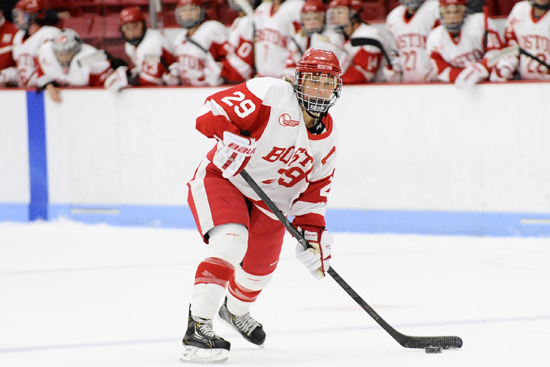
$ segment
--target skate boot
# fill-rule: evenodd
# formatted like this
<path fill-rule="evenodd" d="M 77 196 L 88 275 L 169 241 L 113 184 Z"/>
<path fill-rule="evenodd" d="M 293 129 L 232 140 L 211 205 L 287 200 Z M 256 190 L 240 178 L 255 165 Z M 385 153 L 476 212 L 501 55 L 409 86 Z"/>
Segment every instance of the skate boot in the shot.
<path fill-rule="evenodd" d="M 182 341 L 184 347 L 184 351 L 180 358 L 180 362 L 201 363 L 222 363 L 227 360 L 230 348 L 230 343 L 224 339 L 216 335 L 213 329 L 212 320 L 204 319 L 194 316 L 189 313 L 188 328 Z"/>
<path fill-rule="evenodd" d="M 266 337 L 266 335 L 261 324 L 251 317 L 249 313 L 239 316 L 232 314 L 227 307 L 227 297 L 225 300 L 218 313 L 219 318 L 236 330 L 248 341 L 261 347 L 263 347 Z"/>

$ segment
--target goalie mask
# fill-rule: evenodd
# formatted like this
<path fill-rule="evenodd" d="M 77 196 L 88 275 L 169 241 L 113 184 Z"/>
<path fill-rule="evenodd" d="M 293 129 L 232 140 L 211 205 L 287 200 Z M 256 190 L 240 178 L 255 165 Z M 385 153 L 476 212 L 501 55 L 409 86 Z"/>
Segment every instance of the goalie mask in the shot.
<path fill-rule="evenodd" d="M 141 42 L 145 36 L 145 32 L 146 28 L 145 20 L 141 11 L 138 7 L 130 7 L 122 10 L 119 17 L 120 23 L 120 31 L 123 39 L 131 45 L 134 46 L 138 46 Z"/>
<path fill-rule="evenodd" d="M 179 25 L 184 28 L 189 29 L 194 28 L 198 26 L 204 21 L 205 17 L 205 12 L 203 7 L 202 0 L 178 0 L 176 9 L 175 10 L 176 19 Z"/>
<path fill-rule="evenodd" d="M 55 56 L 62 67 L 67 74 L 71 62 L 74 57 L 81 49 L 82 41 L 78 35 L 74 30 L 70 29 L 65 29 L 58 35 L 52 40 L 52 48 Z"/>
<path fill-rule="evenodd" d="M 338 59 L 332 51 L 309 48 L 303 55 L 297 64 L 294 83 L 294 87 L 299 103 L 311 117 L 318 118 L 326 115 L 330 107 L 334 105 L 340 97 L 342 84 L 341 69 Z"/>
<path fill-rule="evenodd" d="M 440 8 L 441 22 L 452 35 L 458 35 L 459 32 L 464 22 L 466 7 L 466 0 L 440 0 Z"/>
<path fill-rule="evenodd" d="M 321 34 L 324 30 L 325 26 L 325 14 L 326 12 L 324 3 L 320 0 L 309 0 L 304 3 L 301 12 L 301 21 L 302 29 L 307 36 L 310 37 L 315 33 Z"/>

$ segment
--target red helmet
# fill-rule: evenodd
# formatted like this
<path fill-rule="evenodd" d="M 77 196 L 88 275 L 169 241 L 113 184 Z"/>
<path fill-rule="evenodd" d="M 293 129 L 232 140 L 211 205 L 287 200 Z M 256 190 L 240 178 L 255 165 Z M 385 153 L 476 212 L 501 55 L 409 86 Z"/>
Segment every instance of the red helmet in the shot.
<path fill-rule="evenodd" d="M 44 10 L 45 9 L 44 4 L 42 0 L 21 0 L 16 4 L 15 8 L 29 13 L 38 13 Z"/>
<path fill-rule="evenodd" d="M 176 7 L 178 7 L 186 5 L 194 5 L 202 8 L 203 6 L 203 1 L 201 0 L 178 0 L 177 3 Z"/>
<path fill-rule="evenodd" d="M 326 12 L 326 8 L 324 3 L 320 0 L 306 0 L 302 8 L 301 13 L 316 12 Z"/>
<path fill-rule="evenodd" d="M 440 6 L 447 6 L 452 5 L 461 6 L 465 6 L 466 4 L 466 0 L 439 0 Z"/>
<path fill-rule="evenodd" d="M 140 9 L 140 8 L 136 6 L 137 7 L 129 7 L 122 10 L 120 14 L 120 24 L 122 25 L 128 23 L 136 22 L 140 22 L 144 20 L 143 14 Z"/>
<path fill-rule="evenodd" d="M 313 73 L 328 74 L 339 77 L 342 71 L 338 59 L 332 51 L 318 49 L 312 48 L 308 48 L 299 61 L 296 68 L 296 72 L 308 72 Z"/>
<path fill-rule="evenodd" d="M 329 3 L 328 8 L 341 7 L 347 7 L 351 10 L 355 11 L 356 15 L 362 12 L 363 8 L 362 2 L 359 0 L 333 0 Z"/>

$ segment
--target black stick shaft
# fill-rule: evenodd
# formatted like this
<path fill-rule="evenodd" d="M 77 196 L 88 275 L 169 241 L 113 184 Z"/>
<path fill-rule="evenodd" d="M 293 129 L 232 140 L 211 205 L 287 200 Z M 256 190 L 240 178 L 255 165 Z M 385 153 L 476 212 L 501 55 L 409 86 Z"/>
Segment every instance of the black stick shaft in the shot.
<path fill-rule="evenodd" d="M 344 290 L 349 295 L 387 332 L 401 345 L 408 348 L 423 348 L 430 347 L 453 348 L 459 348 L 463 345 L 461 338 L 453 336 L 433 337 L 418 337 L 410 336 L 400 333 L 385 321 L 372 307 L 368 305 L 338 273 L 331 267 L 328 268 L 328 273 Z M 240 174 L 247 183 L 281 222 L 291 234 L 295 238 L 306 248 L 311 247 L 303 236 L 290 222 L 287 218 L 277 207 L 246 171 L 243 169 Z"/>

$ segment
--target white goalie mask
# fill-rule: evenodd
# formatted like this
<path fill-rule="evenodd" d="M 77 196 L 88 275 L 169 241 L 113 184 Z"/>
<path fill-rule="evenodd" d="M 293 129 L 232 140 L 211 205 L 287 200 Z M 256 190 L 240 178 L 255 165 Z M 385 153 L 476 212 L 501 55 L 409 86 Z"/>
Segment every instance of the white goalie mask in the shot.
<path fill-rule="evenodd" d="M 52 40 L 52 47 L 54 54 L 59 62 L 63 68 L 68 68 L 71 62 L 74 57 L 81 49 L 82 41 L 78 35 L 74 30 L 70 29 L 65 29 L 58 35 Z"/>

